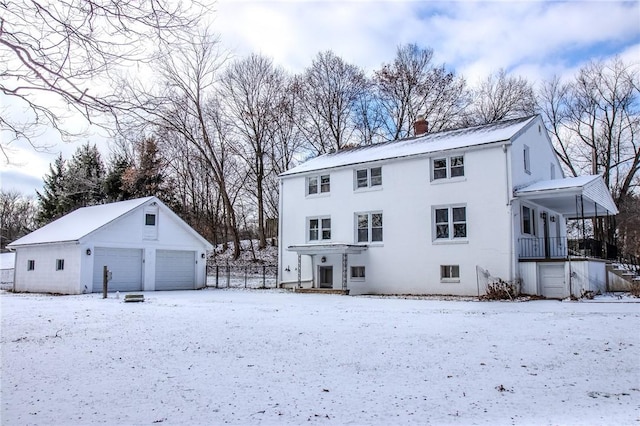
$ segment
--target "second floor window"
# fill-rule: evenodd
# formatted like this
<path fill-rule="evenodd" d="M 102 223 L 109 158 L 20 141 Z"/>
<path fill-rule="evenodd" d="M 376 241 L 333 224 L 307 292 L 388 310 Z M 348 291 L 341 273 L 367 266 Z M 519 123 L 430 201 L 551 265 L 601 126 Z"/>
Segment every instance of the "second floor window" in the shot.
<path fill-rule="evenodd" d="M 57 259 L 56 262 L 56 269 L 57 271 L 64 270 L 64 259 Z"/>
<path fill-rule="evenodd" d="M 360 213 L 356 215 L 357 230 L 356 231 L 357 236 L 356 238 L 357 242 L 383 242 L 383 216 L 381 212 L 376 213 Z"/>
<path fill-rule="evenodd" d="M 331 240 L 331 218 L 312 218 L 308 220 L 308 241 Z"/>
<path fill-rule="evenodd" d="M 380 186 L 382 185 L 382 174 L 381 167 L 376 167 L 374 168 L 366 169 L 362 169 L 356 170 L 356 189 Z"/>
<path fill-rule="evenodd" d="M 451 157 L 446 157 L 433 159 L 432 166 L 433 180 L 446 179 L 450 178 L 463 177 L 464 175 L 464 156 L 453 156 Z"/>
<path fill-rule="evenodd" d="M 320 176 L 315 176 L 307 178 L 307 195 L 312 195 L 322 193 L 330 193 L 330 175 L 322 175 Z"/>

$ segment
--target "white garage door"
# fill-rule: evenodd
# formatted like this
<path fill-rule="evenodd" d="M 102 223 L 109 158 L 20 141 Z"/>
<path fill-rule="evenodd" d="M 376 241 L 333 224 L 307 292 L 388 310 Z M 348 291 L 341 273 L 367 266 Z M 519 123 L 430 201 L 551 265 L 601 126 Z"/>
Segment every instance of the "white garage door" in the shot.
<path fill-rule="evenodd" d="M 541 282 L 542 294 L 544 297 L 558 299 L 562 299 L 569 296 L 565 281 L 565 270 L 564 263 L 559 263 L 557 264 L 543 264 L 539 265 L 539 274 Z"/>
<path fill-rule="evenodd" d="M 108 292 L 123 291 L 138 291 L 142 290 L 142 249 L 106 248 L 95 247 L 95 253 L 93 279 L 93 292 L 102 292 L 103 286 L 103 268 L 105 264 L 112 273 L 112 278 L 108 284 Z"/>
<path fill-rule="evenodd" d="M 191 251 L 181 251 L 157 250 L 156 255 L 156 279 L 155 290 L 183 290 L 195 288 L 195 252 Z"/>

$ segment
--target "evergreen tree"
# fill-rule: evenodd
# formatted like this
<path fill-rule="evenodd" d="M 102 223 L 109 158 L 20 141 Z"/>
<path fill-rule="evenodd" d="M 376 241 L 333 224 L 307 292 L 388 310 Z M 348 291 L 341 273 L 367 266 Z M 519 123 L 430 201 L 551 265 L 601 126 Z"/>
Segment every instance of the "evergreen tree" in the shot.
<path fill-rule="evenodd" d="M 159 155 L 158 146 L 154 137 L 142 139 L 137 145 L 136 150 L 137 152 L 135 164 L 127 169 L 122 176 L 122 189 L 133 197 L 156 196 L 161 196 L 165 191 L 164 185 L 165 177 L 162 170 L 163 164 Z"/>
<path fill-rule="evenodd" d="M 43 177 L 44 183 L 42 192 L 36 191 L 39 204 L 39 209 L 36 218 L 37 224 L 41 226 L 46 224 L 60 217 L 66 213 L 66 207 L 68 204 L 65 191 L 66 166 L 65 161 L 60 153 L 54 162 L 49 167 L 49 173 Z"/>
<path fill-rule="evenodd" d="M 125 187 L 123 179 L 126 171 L 133 166 L 132 162 L 125 154 L 114 154 L 110 161 L 110 165 L 104 181 L 104 190 L 108 202 L 113 202 L 125 200 L 133 198 L 133 196 Z"/>
<path fill-rule="evenodd" d="M 103 203 L 106 199 L 103 186 L 105 175 L 105 171 L 100 154 L 95 144 L 92 146 L 88 143 L 78 148 L 68 164 L 68 176 L 65 183 L 65 188 L 70 204 L 68 212 L 78 208 Z"/>

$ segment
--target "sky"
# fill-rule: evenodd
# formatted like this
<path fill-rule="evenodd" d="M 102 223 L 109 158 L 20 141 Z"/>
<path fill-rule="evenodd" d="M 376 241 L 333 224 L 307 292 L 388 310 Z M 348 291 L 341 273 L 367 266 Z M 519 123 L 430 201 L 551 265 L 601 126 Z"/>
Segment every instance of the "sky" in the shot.
<path fill-rule="evenodd" d="M 640 1 L 623 2 L 617 1 L 410 1 L 318 0 L 314 1 L 218 0 L 211 20 L 213 29 L 219 33 L 223 48 L 236 58 L 256 52 L 271 57 L 276 64 L 293 73 L 303 71 L 320 51 L 331 50 L 348 62 L 359 66 L 370 74 L 383 63 L 392 61 L 398 44 L 414 43 L 434 49 L 434 61 L 464 76 L 471 86 L 503 67 L 509 74 L 525 77 L 535 85 L 555 75 L 568 79 L 590 60 L 606 60 L 618 55 L 628 63 L 640 64 Z M 60 152 L 68 160 L 80 145 L 87 141 L 98 144 L 105 161 L 110 153 L 105 132 L 87 127 L 87 135 L 72 142 L 62 142 L 54 131 L 46 131 L 38 140 L 49 144 L 48 152 L 37 152 L 25 141 L 12 144 L 13 151 L 9 165 L 3 158 L 0 175 L 3 190 L 16 190 L 26 195 L 34 195 L 42 186 L 42 177 L 49 171 L 49 165 Z"/>

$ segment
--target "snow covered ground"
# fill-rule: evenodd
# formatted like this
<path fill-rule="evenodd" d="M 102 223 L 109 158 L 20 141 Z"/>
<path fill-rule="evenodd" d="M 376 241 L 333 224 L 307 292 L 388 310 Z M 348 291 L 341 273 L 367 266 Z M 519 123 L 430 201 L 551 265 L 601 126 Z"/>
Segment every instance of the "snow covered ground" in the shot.
<path fill-rule="evenodd" d="M 609 425 L 637 424 L 640 419 L 640 304 L 542 301 L 522 302 L 480 302 L 301 294 L 276 291 L 209 290 L 145 293 L 145 303 L 126 303 L 112 295 L 104 301 L 98 294 L 67 296 L 1 293 L 1 421 L 2 425 L 171 424 L 200 425 L 221 424 L 376 424 Z"/>

